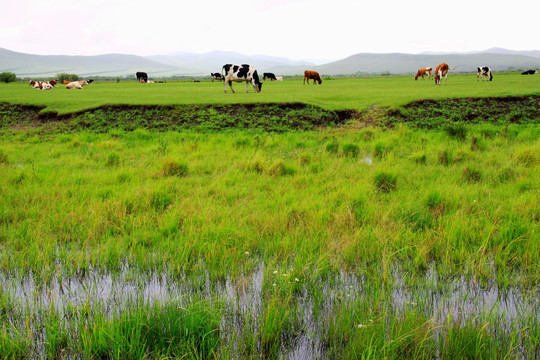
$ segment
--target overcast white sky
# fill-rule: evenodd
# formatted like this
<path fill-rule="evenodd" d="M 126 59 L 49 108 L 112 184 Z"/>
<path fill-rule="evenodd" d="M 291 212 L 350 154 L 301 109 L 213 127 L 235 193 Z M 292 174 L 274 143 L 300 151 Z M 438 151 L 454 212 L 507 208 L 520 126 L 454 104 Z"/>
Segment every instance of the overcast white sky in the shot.
<path fill-rule="evenodd" d="M 34 54 L 93 55 L 111 53 L 143 55 L 167 54 L 180 51 L 201 53 L 217 50 L 235 51 L 250 55 L 262 54 L 297 59 L 339 59 L 361 52 L 397 52 L 416 53 L 424 51 L 442 52 L 483 50 L 494 46 L 517 50 L 540 49 L 540 0 L 491 1 L 459 0 L 237 0 L 193 0 L 188 2 L 179 0 L 2 0 L 0 39 L 0 47 L 15 51 Z"/>

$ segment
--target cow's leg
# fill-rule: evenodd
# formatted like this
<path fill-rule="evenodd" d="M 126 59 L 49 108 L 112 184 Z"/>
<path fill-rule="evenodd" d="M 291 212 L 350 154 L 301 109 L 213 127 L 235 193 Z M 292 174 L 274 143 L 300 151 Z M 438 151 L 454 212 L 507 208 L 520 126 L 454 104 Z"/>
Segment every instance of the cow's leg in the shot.
<path fill-rule="evenodd" d="M 224 80 L 226 79 L 223 80 L 224 86 L 224 92 L 227 93 L 227 82 Z"/>
<path fill-rule="evenodd" d="M 246 93 L 249 93 L 249 82 L 250 81 L 246 80 Z"/>
<path fill-rule="evenodd" d="M 229 81 L 229 86 L 233 94 L 235 93 L 235 92 L 232 86 L 232 80 Z"/>

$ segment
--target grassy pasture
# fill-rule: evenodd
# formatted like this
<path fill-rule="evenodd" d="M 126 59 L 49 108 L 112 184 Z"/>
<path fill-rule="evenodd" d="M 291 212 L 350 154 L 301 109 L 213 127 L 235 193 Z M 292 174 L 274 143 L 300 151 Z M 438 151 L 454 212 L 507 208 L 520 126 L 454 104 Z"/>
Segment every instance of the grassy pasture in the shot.
<path fill-rule="evenodd" d="M 31 88 L 25 83 L 0 84 L 0 102 L 46 106 L 45 111 L 53 111 L 61 114 L 97 107 L 108 104 L 217 104 L 271 102 L 301 102 L 318 106 L 331 110 L 351 109 L 363 110 L 374 104 L 393 107 L 399 106 L 415 100 L 428 98 L 435 99 L 455 97 L 480 97 L 540 94 L 540 77 L 515 74 L 495 74 L 493 82 L 477 82 L 476 75 L 454 75 L 450 74 L 447 85 L 435 86 L 433 81 L 414 81 L 413 76 L 337 79 L 323 79 L 322 85 L 302 85 L 302 79 L 286 80 L 282 82 L 264 82 L 262 94 L 255 94 L 250 84 L 250 94 L 245 94 L 245 83 L 233 83 L 236 94 L 223 92 L 223 83 L 207 81 L 195 83 L 189 81 L 171 82 L 160 84 L 140 84 L 135 82 L 107 83 L 97 83 L 87 86 L 81 91 L 68 90 L 62 85 L 51 91 L 41 91 Z"/>
<path fill-rule="evenodd" d="M 189 130 L 155 132 L 148 129 L 62 132 L 43 132 L 38 128 L 0 127 L 0 358 L 216 359 L 293 358 L 348 359 L 465 359 L 534 358 L 539 356 L 540 328 L 538 318 L 540 179 L 540 127 L 536 122 L 520 125 L 509 123 L 450 124 L 427 130 L 395 124 L 393 128 L 351 126 L 279 133 L 237 129 L 215 132 Z M 0 101 L 47 106 L 47 111 L 69 112 L 111 103 L 151 104 L 303 101 L 331 109 L 364 109 L 373 104 L 395 107 L 420 98 L 538 94 L 537 78 L 496 74 L 493 83 L 476 83 L 476 76 L 453 76 L 441 87 L 403 77 L 323 80 L 323 86 L 303 86 L 300 80 L 267 83 L 262 94 L 244 94 L 244 84 L 234 84 L 237 94 L 223 94 L 222 84 L 182 82 L 161 84 L 97 83 L 75 92 L 59 88 L 49 92 L 36 91 L 24 84 L 0 84 Z"/>

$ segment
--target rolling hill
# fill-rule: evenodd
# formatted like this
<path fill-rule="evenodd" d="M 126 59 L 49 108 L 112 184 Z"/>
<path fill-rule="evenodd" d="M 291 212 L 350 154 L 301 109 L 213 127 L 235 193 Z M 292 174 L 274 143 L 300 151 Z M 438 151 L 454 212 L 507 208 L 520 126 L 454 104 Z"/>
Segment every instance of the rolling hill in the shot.
<path fill-rule="evenodd" d="M 388 72 L 395 74 L 415 73 L 420 67 L 429 66 L 435 68 L 437 64 L 444 62 L 448 63 L 452 67 L 456 67 L 456 72 L 467 72 L 476 71 L 477 67 L 485 65 L 491 67 L 495 71 L 506 70 L 510 68 L 540 68 L 540 58 L 515 54 L 478 53 L 474 54 L 406 54 L 402 53 L 380 54 L 360 53 L 338 61 L 318 66 L 313 69 L 323 74 L 330 75 L 364 73 L 377 73 Z"/>
<path fill-rule="evenodd" d="M 479 52 L 445 54 L 427 53 L 416 54 L 394 53 L 359 53 L 340 60 L 321 65 L 316 65 L 306 61 L 297 61 L 281 57 L 259 55 L 251 56 L 235 52 L 215 51 L 203 54 L 179 52 L 166 55 L 140 56 L 121 54 L 111 54 L 91 56 L 47 55 L 35 55 L 16 52 L 0 48 L 0 72 L 8 71 L 13 72 L 20 78 L 52 77 L 59 73 L 75 73 L 82 77 L 101 76 L 119 76 L 134 75 L 138 71 L 145 71 L 153 78 L 178 76 L 209 76 L 210 72 L 219 72 L 224 63 L 249 63 L 255 65 L 260 72 L 273 72 L 279 75 L 300 75 L 306 69 L 316 70 L 324 75 L 378 74 L 387 72 L 393 74 L 406 74 L 415 73 L 419 67 L 430 66 L 434 67 L 441 62 L 446 62 L 452 67 L 456 67 L 456 72 L 468 72 L 475 71 L 477 66 L 488 65 L 495 71 L 531 68 L 540 69 L 540 50 L 518 51 L 494 48 Z"/>
<path fill-rule="evenodd" d="M 105 76 L 120 76 L 134 73 L 143 69 L 157 76 L 168 74 L 174 71 L 182 71 L 176 67 L 169 65 L 160 63 L 153 60 L 138 56 L 119 54 L 111 54 L 92 56 L 43 55 L 35 55 L 15 52 L 5 49 L 0 49 L 0 71 L 7 71 L 15 73 L 19 77 L 41 77 L 54 76 L 59 73 L 73 73 L 84 77 L 100 75 Z"/>

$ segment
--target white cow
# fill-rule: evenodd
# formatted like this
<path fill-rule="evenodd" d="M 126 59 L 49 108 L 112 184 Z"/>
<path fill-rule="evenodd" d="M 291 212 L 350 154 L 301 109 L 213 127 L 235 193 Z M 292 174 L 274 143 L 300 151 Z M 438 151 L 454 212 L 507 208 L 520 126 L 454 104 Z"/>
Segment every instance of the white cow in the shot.
<path fill-rule="evenodd" d="M 251 82 L 256 93 L 261 92 L 262 84 L 259 79 L 257 71 L 253 66 L 247 64 L 237 65 L 229 64 L 225 64 L 222 69 L 222 74 L 224 78 L 224 88 L 225 94 L 227 91 L 227 82 L 230 87 L 232 92 L 235 93 L 232 86 L 232 81 L 239 82 L 246 82 L 246 92 L 249 93 L 249 82 Z"/>
<path fill-rule="evenodd" d="M 82 89 L 83 87 L 84 86 L 88 84 L 89 83 L 85 80 L 81 80 L 83 81 L 74 81 L 67 84 L 66 85 L 66 89 Z"/>

